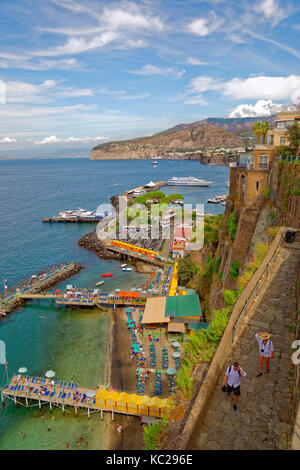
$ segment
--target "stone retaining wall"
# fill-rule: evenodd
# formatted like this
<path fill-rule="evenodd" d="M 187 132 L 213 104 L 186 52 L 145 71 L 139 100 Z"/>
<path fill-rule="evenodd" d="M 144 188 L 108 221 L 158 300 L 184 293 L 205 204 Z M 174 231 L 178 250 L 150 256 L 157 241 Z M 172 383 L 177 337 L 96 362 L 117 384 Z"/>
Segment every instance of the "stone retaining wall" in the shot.
<path fill-rule="evenodd" d="M 179 444 L 175 447 L 181 450 L 191 448 L 193 444 L 193 432 L 201 423 L 204 417 L 209 404 L 212 393 L 215 388 L 227 357 L 232 351 L 234 345 L 239 338 L 247 320 L 244 316 L 243 322 L 238 322 L 241 314 L 247 303 L 247 310 L 255 300 L 266 278 L 268 266 L 275 261 L 275 257 L 282 243 L 287 227 L 282 227 L 273 241 L 265 258 L 238 300 L 235 305 L 226 328 L 214 357 L 211 363 L 205 379 L 198 393 L 188 419 L 179 440 Z M 235 332 L 234 337 L 234 343 L 233 342 L 233 332 Z M 252 294 L 255 290 L 255 295 Z"/>

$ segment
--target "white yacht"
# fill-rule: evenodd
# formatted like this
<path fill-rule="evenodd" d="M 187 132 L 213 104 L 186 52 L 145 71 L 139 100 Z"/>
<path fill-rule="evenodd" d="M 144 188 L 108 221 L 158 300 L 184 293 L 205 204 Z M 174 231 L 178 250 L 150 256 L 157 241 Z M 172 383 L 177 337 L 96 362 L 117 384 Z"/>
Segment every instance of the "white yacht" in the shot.
<path fill-rule="evenodd" d="M 212 182 L 190 176 L 188 177 L 173 177 L 169 180 L 167 182 L 168 185 L 175 186 L 189 186 L 206 187 L 211 186 Z"/>

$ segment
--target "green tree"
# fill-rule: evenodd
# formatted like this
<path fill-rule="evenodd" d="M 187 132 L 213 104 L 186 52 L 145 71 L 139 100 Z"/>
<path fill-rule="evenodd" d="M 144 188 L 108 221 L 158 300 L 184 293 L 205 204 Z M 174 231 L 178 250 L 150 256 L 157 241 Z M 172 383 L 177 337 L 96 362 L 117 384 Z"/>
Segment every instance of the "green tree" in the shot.
<path fill-rule="evenodd" d="M 265 139 L 266 135 L 269 130 L 269 122 L 267 121 L 263 122 L 261 122 L 261 128 L 263 139 L 263 144 L 265 144 Z"/>
<path fill-rule="evenodd" d="M 287 135 L 289 142 L 290 147 L 293 153 L 295 154 L 300 146 L 300 126 L 296 123 L 295 123 L 290 126 L 289 126 L 288 130 Z"/>
<path fill-rule="evenodd" d="M 254 133 L 257 137 L 258 139 L 257 143 L 259 144 L 260 143 L 260 139 L 263 135 L 264 131 L 263 128 L 264 122 L 260 121 L 256 121 L 252 127 L 252 129 Z"/>

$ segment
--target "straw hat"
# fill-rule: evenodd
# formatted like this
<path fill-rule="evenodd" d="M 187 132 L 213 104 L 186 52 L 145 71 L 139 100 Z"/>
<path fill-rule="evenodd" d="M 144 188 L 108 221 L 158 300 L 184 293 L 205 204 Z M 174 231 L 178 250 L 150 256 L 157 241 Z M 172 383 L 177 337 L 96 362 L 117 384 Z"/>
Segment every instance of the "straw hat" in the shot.
<path fill-rule="evenodd" d="M 266 340 L 270 338 L 271 335 L 269 333 L 263 332 L 264 333 L 260 333 L 259 335 L 262 340 Z"/>

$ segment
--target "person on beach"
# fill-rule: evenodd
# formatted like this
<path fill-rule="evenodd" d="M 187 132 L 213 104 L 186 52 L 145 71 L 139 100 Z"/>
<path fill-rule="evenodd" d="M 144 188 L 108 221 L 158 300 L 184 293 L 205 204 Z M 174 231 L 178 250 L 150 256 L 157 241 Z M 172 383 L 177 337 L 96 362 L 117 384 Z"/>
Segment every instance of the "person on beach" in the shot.
<path fill-rule="evenodd" d="M 228 396 L 233 390 L 233 407 L 236 412 L 237 408 L 237 401 L 240 394 L 240 376 L 246 377 L 247 373 L 241 368 L 238 362 L 234 362 L 234 364 L 228 367 L 225 373 L 224 379 L 222 385 L 222 391 L 227 393 Z M 226 386 L 227 383 L 227 388 Z"/>
<path fill-rule="evenodd" d="M 270 339 L 270 334 L 269 334 L 265 332 L 261 332 L 256 334 L 255 337 L 257 340 L 259 348 L 260 353 L 259 368 L 259 374 L 258 372 L 257 377 L 261 376 L 263 372 L 263 367 L 264 357 L 265 359 L 266 369 L 266 373 L 269 373 L 269 360 L 270 358 L 274 359 L 274 346 L 271 340 Z"/>

